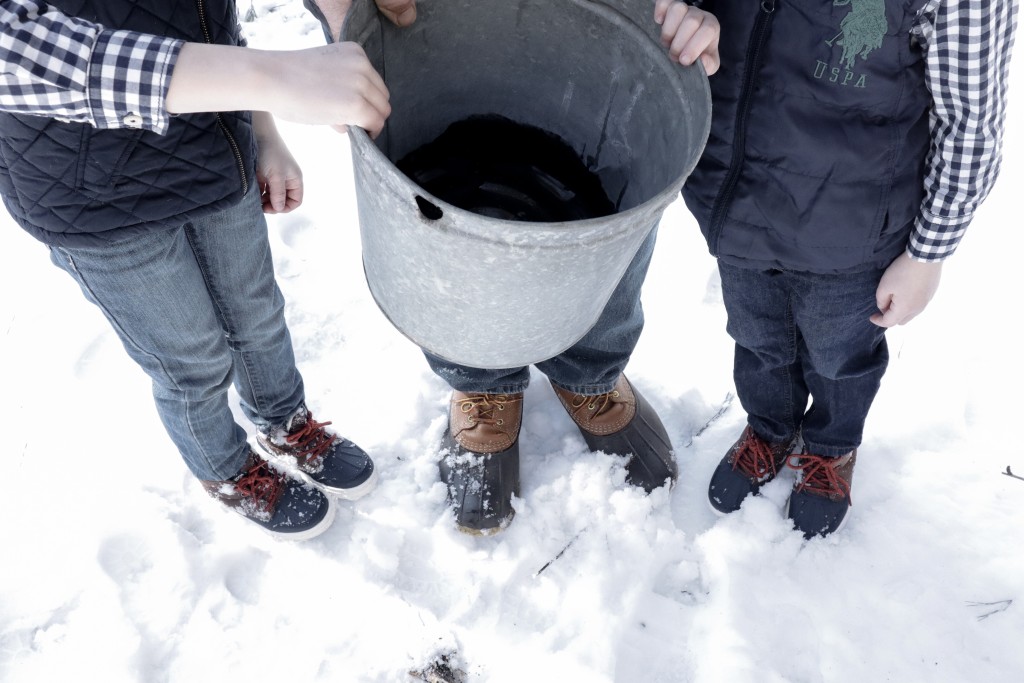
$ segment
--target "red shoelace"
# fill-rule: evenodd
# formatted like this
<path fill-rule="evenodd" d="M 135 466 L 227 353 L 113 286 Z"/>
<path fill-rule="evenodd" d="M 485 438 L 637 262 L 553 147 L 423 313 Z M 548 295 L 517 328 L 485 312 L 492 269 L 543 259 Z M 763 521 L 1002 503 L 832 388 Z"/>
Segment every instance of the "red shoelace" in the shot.
<path fill-rule="evenodd" d="M 851 487 L 849 482 L 840 475 L 836 464 L 840 458 L 802 454 L 792 458 L 789 463 L 790 467 L 803 473 L 803 477 L 796 487 L 797 491 L 807 490 L 814 494 L 830 498 L 838 496 L 845 497 L 852 506 Z M 797 460 L 799 464 L 793 464 L 793 460 Z"/>
<path fill-rule="evenodd" d="M 259 462 L 238 478 L 234 483 L 235 488 L 241 495 L 254 501 L 258 509 L 265 511 L 272 511 L 283 490 L 283 475 L 275 471 L 265 462 Z"/>
<path fill-rule="evenodd" d="M 325 427 L 332 424 L 332 421 L 320 422 L 315 421 L 311 413 L 307 417 L 305 424 L 298 430 L 286 436 L 285 440 L 294 450 L 292 454 L 298 458 L 301 464 L 319 461 L 331 446 L 335 437 L 326 431 Z"/>
<path fill-rule="evenodd" d="M 759 480 L 769 476 L 773 477 L 777 474 L 776 455 L 768 444 L 751 431 L 750 431 L 738 447 L 736 456 L 733 463 L 733 469 L 739 469 L 744 475 Z"/>

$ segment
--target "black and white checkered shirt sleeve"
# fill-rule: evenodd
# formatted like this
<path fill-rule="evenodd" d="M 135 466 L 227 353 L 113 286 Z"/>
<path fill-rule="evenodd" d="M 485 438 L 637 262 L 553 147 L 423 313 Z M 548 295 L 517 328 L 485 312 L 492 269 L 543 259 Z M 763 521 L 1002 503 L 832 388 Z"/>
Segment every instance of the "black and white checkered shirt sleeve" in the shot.
<path fill-rule="evenodd" d="M 989 194 L 1000 168 L 1008 73 L 1016 25 L 1016 0 L 931 0 L 922 11 L 922 21 L 914 32 L 927 47 L 926 78 L 934 103 L 930 118 L 933 146 L 928 160 L 924 201 L 907 249 L 916 260 L 931 261 L 942 260 L 953 253 L 978 207 Z"/>
<path fill-rule="evenodd" d="M 184 42 L 178 40 L 121 30 L 105 30 L 102 26 L 63 15 L 45 3 L 32 0 L 2 0 L 0 4 L 0 20 L 4 24 L 0 42 L 0 110 L 91 124 L 100 128 L 140 128 L 165 133 L 169 120 L 164 103 L 175 59 Z"/>

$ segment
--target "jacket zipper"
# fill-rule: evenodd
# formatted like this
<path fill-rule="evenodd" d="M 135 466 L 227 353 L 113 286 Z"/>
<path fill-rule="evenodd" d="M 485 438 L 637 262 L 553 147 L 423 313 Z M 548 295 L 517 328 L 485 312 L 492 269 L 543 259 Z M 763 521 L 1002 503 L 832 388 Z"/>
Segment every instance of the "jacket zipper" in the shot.
<path fill-rule="evenodd" d="M 717 256 L 719 252 L 719 243 L 726 214 L 742 169 L 745 152 L 745 138 L 751 99 L 753 94 L 755 77 L 760 68 L 763 46 L 767 35 L 767 31 L 776 7 L 776 0 L 761 0 L 760 11 L 756 20 L 748 45 L 741 94 L 737 107 L 732 155 L 727 176 L 717 196 L 714 204 L 709 227 L 709 242 L 711 246 L 711 253 Z"/>
<path fill-rule="evenodd" d="M 249 185 L 247 175 L 243 158 L 238 144 L 227 125 L 221 113 L 216 113 L 215 115 L 219 127 L 222 131 L 227 139 L 233 151 L 240 174 L 242 185 L 242 195 L 247 194 Z M 196 0 L 202 30 L 206 43 L 213 44 L 209 31 L 205 15 L 205 7 L 204 0 Z"/>

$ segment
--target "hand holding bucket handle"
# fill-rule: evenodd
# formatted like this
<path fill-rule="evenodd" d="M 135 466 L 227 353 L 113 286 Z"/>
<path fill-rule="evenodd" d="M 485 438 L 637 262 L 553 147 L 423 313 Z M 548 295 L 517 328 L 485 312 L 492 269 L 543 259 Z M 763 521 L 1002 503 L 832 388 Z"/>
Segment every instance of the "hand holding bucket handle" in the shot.
<path fill-rule="evenodd" d="M 249 110 L 270 112 L 282 119 L 299 123 L 329 125 L 343 133 L 350 124 L 364 128 L 373 138 L 378 135 L 391 111 L 389 91 L 359 44 L 346 42 L 299 50 L 271 51 L 216 44 L 186 43 L 182 48 L 176 63 L 166 98 L 167 111 L 173 114 L 197 112 Z"/>
<path fill-rule="evenodd" d="M 719 49 L 720 25 L 714 15 L 685 3 L 674 0 L 657 0 L 654 12 L 654 21 L 662 27 L 661 34 L 662 44 L 668 49 L 672 59 L 685 66 L 689 66 L 699 58 L 709 76 L 715 73 L 720 65 Z"/>

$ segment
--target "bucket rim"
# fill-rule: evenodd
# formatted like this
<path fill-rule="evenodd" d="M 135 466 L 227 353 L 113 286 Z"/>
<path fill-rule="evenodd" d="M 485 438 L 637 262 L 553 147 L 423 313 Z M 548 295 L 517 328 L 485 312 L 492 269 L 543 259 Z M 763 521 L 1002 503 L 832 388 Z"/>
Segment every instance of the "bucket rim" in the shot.
<path fill-rule="evenodd" d="M 575 241 L 588 232 L 612 239 L 619 234 L 633 232 L 635 224 L 644 222 L 644 217 L 658 215 L 678 198 L 684 184 L 699 160 L 699 154 L 695 154 L 685 169 L 661 190 L 646 200 L 628 209 L 605 216 L 557 222 L 523 221 L 487 216 L 455 206 L 431 193 L 404 174 L 384 152 L 379 149 L 364 129 L 353 125 L 349 129 L 350 145 L 354 152 L 367 159 L 369 168 L 387 172 L 391 181 L 400 185 L 410 193 L 410 198 L 422 197 L 442 210 L 442 217 L 434 220 L 422 219 L 429 224 L 443 225 L 446 230 L 463 233 L 478 238 L 494 239 L 495 233 L 519 235 L 528 239 L 538 234 L 564 236 L 564 241 Z M 709 117 L 698 137 L 702 149 L 710 131 Z M 702 80 L 709 103 L 710 93 L 706 77 Z M 561 240 L 556 240 L 548 245 L 557 248 Z M 609 230 L 616 225 L 621 226 L 620 230 Z M 495 231 L 495 227 L 509 229 Z"/>

